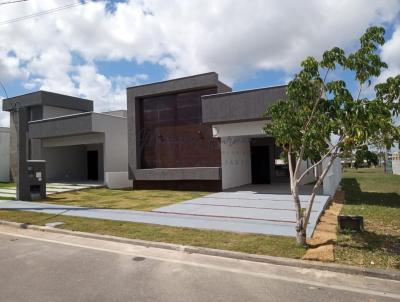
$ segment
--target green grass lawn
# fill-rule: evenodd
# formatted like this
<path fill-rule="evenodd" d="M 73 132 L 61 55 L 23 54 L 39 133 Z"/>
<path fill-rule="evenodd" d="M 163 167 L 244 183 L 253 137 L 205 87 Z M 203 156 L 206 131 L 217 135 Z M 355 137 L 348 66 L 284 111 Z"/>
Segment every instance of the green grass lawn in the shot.
<path fill-rule="evenodd" d="M 8 183 L 0 182 L 0 189 L 4 189 L 15 188 L 15 183 Z M 0 200 L 11 200 L 9 199 L 13 200 L 15 198 L 3 197 L 0 196 Z"/>
<path fill-rule="evenodd" d="M 126 209 L 148 211 L 152 210 L 156 208 L 199 197 L 206 195 L 211 193 L 205 192 L 177 191 L 167 190 L 112 190 L 104 188 L 97 188 L 91 189 L 63 193 L 50 195 L 43 202 L 49 203 L 100 208 L 121 209 Z"/>
<path fill-rule="evenodd" d="M 342 182 L 342 186 L 346 193 L 346 201 L 341 214 L 350 215 L 360 215 L 364 216 L 365 232 L 359 234 L 355 233 L 339 234 L 335 254 L 336 261 L 347 264 L 353 264 L 370 267 L 376 267 L 388 269 L 400 269 L 400 176 L 397 175 L 385 174 L 382 169 L 364 168 L 359 170 L 350 169 L 346 170 Z"/>
<path fill-rule="evenodd" d="M 234 251 L 266 255 L 294 258 L 300 258 L 305 254 L 305 249 L 297 246 L 294 238 L 277 236 L 270 236 L 254 234 L 250 234 L 194 229 L 163 226 L 139 223 L 124 222 L 74 217 L 62 216 L 29 212 L 4 210 L 0 210 L 0 219 L 30 224 L 43 225 L 50 222 L 61 221 L 66 223 L 60 227 L 70 230 L 86 232 L 130 238 L 195 246 L 213 248 Z"/>
<path fill-rule="evenodd" d="M 8 183 L 0 182 L 0 188 L 15 188 L 15 183 Z"/>

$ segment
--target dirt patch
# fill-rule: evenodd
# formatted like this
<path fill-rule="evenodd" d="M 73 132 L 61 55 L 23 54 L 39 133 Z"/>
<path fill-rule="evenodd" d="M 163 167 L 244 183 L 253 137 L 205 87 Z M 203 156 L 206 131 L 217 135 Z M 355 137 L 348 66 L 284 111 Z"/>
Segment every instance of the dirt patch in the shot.
<path fill-rule="evenodd" d="M 324 212 L 319 221 L 313 234 L 312 238 L 307 241 L 309 247 L 306 253 L 303 257 L 303 259 L 308 260 L 314 260 L 328 262 L 334 262 L 334 245 L 337 240 L 337 216 L 339 215 L 344 203 L 344 191 L 340 191 L 338 190 L 327 208 Z"/>

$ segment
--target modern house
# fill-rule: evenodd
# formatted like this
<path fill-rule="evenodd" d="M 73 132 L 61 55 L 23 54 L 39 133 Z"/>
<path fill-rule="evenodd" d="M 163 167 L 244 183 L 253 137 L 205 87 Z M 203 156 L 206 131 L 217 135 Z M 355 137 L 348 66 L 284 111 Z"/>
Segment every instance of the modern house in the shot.
<path fill-rule="evenodd" d="M 132 187 L 138 189 L 172 189 L 218 191 L 249 184 L 284 184 L 289 182 L 288 168 L 281 156 L 281 150 L 275 143 L 275 139 L 264 134 L 263 127 L 268 121 L 263 114 L 269 105 L 285 97 L 286 85 L 233 92 L 231 88 L 219 80 L 215 72 L 127 88 L 127 110 L 98 113 L 93 112 L 93 101 L 42 91 L 7 99 L 3 103 L 3 110 L 11 111 L 11 170 L 14 177 L 16 164 L 16 109 L 25 107 L 29 117 L 27 138 L 29 159 L 43 159 L 47 161 L 46 173 L 49 181 L 67 182 L 98 181 L 110 187 Z M 323 188 L 329 193 L 340 181 L 340 169 L 332 169 Z M 319 170 L 315 169 L 308 174 L 303 183 L 312 182 Z M 310 164 L 304 160 L 301 168 L 305 168 Z"/>
<path fill-rule="evenodd" d="M 36 92 L 3 100 L 3 110 L 11 112 L 11 171 L 14 178 L 17 164 L 17 137 L 16 133 L 18 108 L 24 107 L 28 118 L 28 158 L 35 160 L 46 159 L 46 173 L 48 181 L 61 182 L 80 182 L 84 181 L 103 182 L 113 187 L 116 179 L 125 186 L 129 186 L 127 175 L 127 137 L 126 114 L 125 110 L 101 113 L 93 112 L 93 101 L 43 91 Z"/>
<path fill-rule="evenodd" d="M 273 138 L 264 134 L 263 127 L 267 121 L 264 115 L 267 106 L 285 97 L 286 86 L 280 86 L 234 92 L 218 79 L 218 75 L 212 72 L 173 80 L 132 87 L 127 89 L 129 164 L 129 176 L 133 181 L 134 188 L 163 188 L 218 191 L 251 183 L 258 184 L 280 183 L 289 181 L 288 168 L 280 158 L 281 150 L 276 146 Z M 314 176 L 312 171 L 305 181 L 313 182 Z M 308 164 L 304 162 L 304 167 Z"/>
<path fill-rule="evenodd" d="M 5 127 L 0 127 L 0 182 L 9 182 L 10 178 L 10 129 Z"/>

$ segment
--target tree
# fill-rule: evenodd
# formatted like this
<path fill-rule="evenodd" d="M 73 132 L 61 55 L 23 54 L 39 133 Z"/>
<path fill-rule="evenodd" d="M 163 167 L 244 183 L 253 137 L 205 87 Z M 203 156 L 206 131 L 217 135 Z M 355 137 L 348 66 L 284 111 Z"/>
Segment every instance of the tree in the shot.
<path fill-rule="evenodd" d="M 355 161 L 354 165 L 356 169 L 363 167 L 365 162 L 366 162 L 367 167 L 370 167 L 372 165 L 377 166 L 379 163 L 378 156 L 376 153 L 369 151 L 367 146 L 363 146 L 363 147 L 356 151 L 355 157 Z"/>
<path fill-rule="evenodd" d="M 399 115 L 400 75 L 388 78 L 386 82 L 375 85 L 375 98 L 369 99 L 362 95 L 363 89 L 370 86 L 374 77 L 378 77 L 383 69 L 388 67 L 386 63 L 382 62 L 378 52 L 378 46 L 384 44 L 384 29 L 380 27 L 371 27 L 360 37 L 360 46 L 355 52 L 347 54 L 341 49 L 337 47 L 324 52 L 320 61 L 312 57 L 307 57 L 301 64 L 302 68 L 289 83 L 286 92 L 286 98 L 267 108 L 266 116 L 270 121 L 266 123 L 264 131 L 275 138 L 278 145 L 282 146 L 288 159 L 290 179 L 290 187 L 296 211 L 296 237 L 298 245 L 306 245 L 306 230 L 317 191 L 335 160 L 343 154 L 356 150 L 379 138 L 388 147 L 392 146 L 393 142 L 399 140 L 400 130 L 392 121 L 392 117 Z M 299 196 L 300 183 L 307 173 L 317 166 L 321 165 L 323 161 L 327 163 L 321 173 L 317 178 L 308 201 L 306 208 L 302 208 Z M 311 160 L 312 164 L 305 171 L 301 171 L 301 162 L 307 159 Z M 349 84 L 358 84 L 357 93 L 352 94 L 349 89 Z M 352 76 L 351 80 L 336 78 L 344 74 Z"/>

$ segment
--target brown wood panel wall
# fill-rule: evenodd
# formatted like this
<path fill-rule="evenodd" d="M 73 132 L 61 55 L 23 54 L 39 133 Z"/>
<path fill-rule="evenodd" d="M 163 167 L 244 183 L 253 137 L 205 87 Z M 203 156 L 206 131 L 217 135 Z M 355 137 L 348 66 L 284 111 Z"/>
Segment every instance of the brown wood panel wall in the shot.
<path fill-rule="evenodd" d="M 212 88 L 146 98 L 140 100 L 140 138 L 139 147 L 141 168 L 168 168 L 191 167 L 217 167 L 221 165 L 220 144 L 219 139 L 213 138 L 211 125 L 202 123 L 201 98 L 202 95 L 217 93 L 217 87 Z"/>

